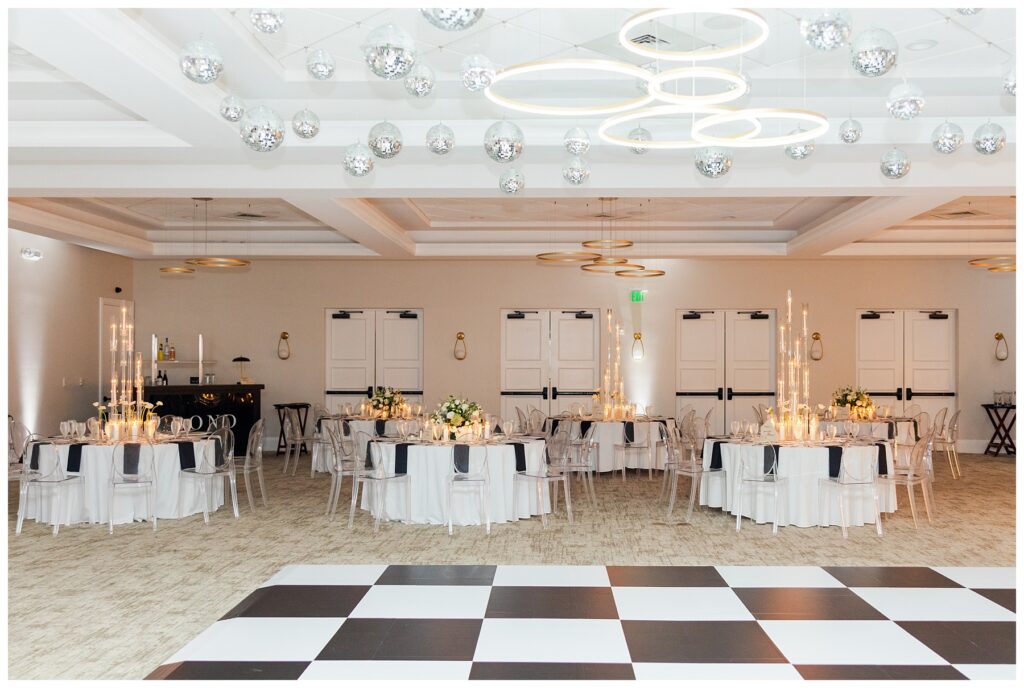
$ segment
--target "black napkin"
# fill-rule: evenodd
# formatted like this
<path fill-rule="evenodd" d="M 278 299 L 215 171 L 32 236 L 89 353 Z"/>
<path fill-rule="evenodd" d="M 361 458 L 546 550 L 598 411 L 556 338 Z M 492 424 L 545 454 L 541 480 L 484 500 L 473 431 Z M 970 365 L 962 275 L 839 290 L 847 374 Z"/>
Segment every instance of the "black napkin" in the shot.
<path fill-rule="evenodd" d="M 915 442 L 921 439 L 919 432 L 918 422 L 915 418 L 912 422 L 914 431 Z"/>
<path fill-rule="evenodd" d="M 896 421 L 887 421 L 887 437 L 891 440 L 895 438 L 896 430 Z"/>
<path fill-rule="evenodd" d="M 551 418 L 549 422 L 549 433 L 553 436 L 556 432 L 561 419 L 556 418 Z"/>
<path fill-rule="evenodd" d="M 177 441 L 173 443 L 178 446 L 179 460 L 179 465 L 182 470 L 196 468 L 194 444 L 190 441 Z"/>
<path fill-rule="evenodd" d="M 515 469 L 517 473 L 522 473 L 526 471 L 526 462 L 525 445 L 522 443 L 512 443 L 515 455 Z"/>
<path fill-rule="evenodd" d="M 470 449 L 469 445 L 461 444 L 457 444 L 453 446 L 453 459 L 456 471 L 459 473 L 469 473 L 469 459 Z M 396 466 L 397 464 L 397 454 L 396 456 Z"/>
<path fill-rule="evenodd" d="M 342 427 L 343 435 L 348 436 L 351 434 L 350 424 L 348 420 L 342 420 Z"/>
<path fill-rule="evenodd" d="M 125 475 L 139 475 L 139 470 L 140 452 L 141 444 L 125 444 L 123 450 L 123 468 L 122 473 Z M 70 463 L 70 454 L 69 456 L 69 465 Z"/>
<path fill-rule="evenodd" d="M 215 457 L 215 466 L 219 467 L 223 465 L 225 461 L 224 452 L 224 448 L 221 442 L 215 439 L 213 441 Z"/>
<path fill-rule="evenodd" d="M 79 473 L 81 469 L 81 460 L 83 444 L 76 443 L 69 446 L 67 466 L 66 473 Z"/>
<path fill-rule="evenodd" d="M 386 432 L 386 420 L 375 420 L 374 425 L 374 431 L 376 436 L 381 437 L 385 436 Z"/>
<path fill-rule="evenodd" d="M 629 421 L 624 423 L 624 438 L 626 444 L 633 444 L 635 440 L 634 425 L 633 421 Z"/>
<path fill-rule="evenodd" d="M 888 475 L 887 448 L 887 443 L 883 442 L 879 442 L 875 445 L 879 447 L 878 458 L 878 475 Z"/>
<path fill-rule="evenodd" d="M 593 423 L 593 421 L 587 420 L 582 420 L 580 423 L 580 438 L 584 437 L 589 430 Z"/>
<path fill-rule="evenodd" d="M 30 470 L 39 470 L 39 449 L 42 444 L 50 444 L 48 443 L 34 443 L 32 449 L 30 461 Z"/>
<path fill-rule="evenodd" d="M 315 423 L 315 427 L 318 432 L 322 430 L 322 425 L 323 417 L 317 417 Z"/>
<path fill-rule="evenodd" d="M 373 439 L 367 441 L 365 452 L 364 468 L 371 470 L 373 469 L 372 457 L 371 452 L 371 446 L 374 440 Z"/>
<path fill-rule="evenodd" d="M 837 478 L 839 477 L 843 454 L 843 447 L 839 446 L 828 446 L 829 470 L 829 476 L 832 478 Z"/>
<path fill-rule="evenodd" d="M 394 473 L 397 475 L 405 475 L 407 472 L 408 454 L 408 450 L 411 445 L 408 443 L 400 443 L 395 445 L 395 468 Z"/>
<path fill-rule="evenodd" d="M 778 459 L 780 452 L 780 445 L 766 445 L 764 448 L 763 466 L 765 475 L 773 474 L 773 464 L 775 464 L 774 468 L 778 467 Z"/>
<path fill-rule="evenodd" d="M 709 470 L 722 470 L 721 442 L 719 440 L 712 443 L 711 461 L 710 461 Z"/>

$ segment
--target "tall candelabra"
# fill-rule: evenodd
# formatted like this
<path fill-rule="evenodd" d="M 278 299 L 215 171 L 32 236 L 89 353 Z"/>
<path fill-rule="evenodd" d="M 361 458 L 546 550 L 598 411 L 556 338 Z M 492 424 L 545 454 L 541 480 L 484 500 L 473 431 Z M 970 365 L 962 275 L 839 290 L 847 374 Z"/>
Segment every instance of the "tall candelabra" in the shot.
<path fill-rule="evenodd" d="M 803 439 L 810 431 L 810 370 L 808 353 L 810 337 L 808 331 L 808 304 L 802 304 L 802 326 L 798 335 L 795 331 L 792 308 L 792 291 L 787 290 L 786 321 L 778 326 L 777 405 L 777 416 L 775 426 L 780 439 Z"/>
<path fill-rule="evenodd" d="M 626 419 L 634 414 L 635 408 L 625 400 L 624 383 L 622 376 L 621 353 L 621 336 L 624 331 L 619 322 L 613 318 L 613 310 L 609 308 L 606 312 L 606 359 L 602 377 L 602 386 L 594 395 L 594 412 L 601 411 L 604 419 Z"/>
<path fill-rule="evenodd" d="M 134 324 L 125 307 L 121 308 L 121 322 L 112 321 L 110 327 L 110 366 L 111 370 L 110 395 L 111 420 L 118 420 L 132 423 L 141 421 L 144 415 L 143 403 L 144 397 L 143 391 L 144 379 L 142 373 L 142 352 L 134 352 Z"/>

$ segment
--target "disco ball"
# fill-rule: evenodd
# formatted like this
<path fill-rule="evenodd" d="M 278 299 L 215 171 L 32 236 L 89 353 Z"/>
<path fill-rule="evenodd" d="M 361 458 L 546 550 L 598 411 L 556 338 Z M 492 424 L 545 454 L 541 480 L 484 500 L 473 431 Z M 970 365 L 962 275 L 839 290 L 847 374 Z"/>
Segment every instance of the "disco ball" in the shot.
<path fill-rule="evenodd" d="M 635 83 L 637 90 L 646 95 L 649 93 L 649 81 L 646 79 L 636 78 Z M 654 75 L 658 73 L 658 65 L 657 61 L 651 61 L 638 66 Z"/>
<path fill-rule="evenodd" d="M 212 43 L 202 40 L 197 40 L 187 44 L 179 55 L 179 65 L 183 74 L 193 82 L 204 84 L 211 83 L 217 79 L 223 70 L 223 63 L 221 55 L 218 50 Z"/>
<path fill-rule="evenodd" d="M 304 139 L 310 139 L 314 137 L 319 133 L 321 124 L 319 118 L 315 113 L 308 109 L 303 109 L 295 114 L 292 121 L 292 127 L 295 134 Z"/>
<path fill-rule="evenodd" d="M 800 30 L 805 42 L 811 47 L 822 52 L 834 50 L 846 44 L 849 40 L 851 29 L 849 17 L 843 12 L 835 10 L 828 10 L 812 19 L 802 19 L 800 23 Z"/>
<path fill-rule="evenodd" d="M 859 121 L 852 119 L 848 119 L 840 125 L 839 132 L 839 137 L 842 142 L 848 144 L 853 144 L 860 140 L 863 133 L 862 125 Z"/>
<path fill-rule="evenodd" d="M 514 161 L 520 156 L 523 146 L 523 134 L 519 126 L 505 120 L 501 120 L 491 125 L 485 133 L 484 142 L 484 150 L 491 159 L 500 163 L 506 163 Z"/>
<path fill-rule="evenodd" d="M 437 28 L 448 31 L 462 31 L 474 25 L 484 14 L 484 8 L 422 8 L 421 12 L 428 22 Z"/>
<path fill-rule="evenodd" d="M 582 128 L 577 126 L 569 130 L 565 135 L 563 139 L 563 145 L 566 151 L 572 155 L 577 156 L 584 155 L 589 151 L 591 143 L 590 138 L 586 131 Z"/>
<path fill-rule="evenodd" d="M 982 11 L 981 8 L 957 8 L 956 11 L 961 15 L 966 16 L 970 16 L 975 15 Z"/>
<path fill-rule="evenodd" d="M 384 79 L 395 80 L 403 78 L 412 70 L 417 58 L 414 41 L 405 30 L 393 24 L 386 24 L 370 32 L 362 48 L 365 61 L 374 74 Z"/>
<path fill-rule="evenodd" d="M 368 145 L 373 154 L 382 159 L 389 159 L 394 157 L 402 151 L 402 136 L 400 130 L 390 122 L 384 121 L 373 126 L 368 135 Z"/>
<path fill-rule="evenodd" d="M 704 176 L 712 179 L 721 177 L 729 172 L 733 164 L 733 160 L 731 151 L 725 148 L 717 147 L 706 147 L 698 150 L 694 160 L 696 169 Z"/>
<path fill-rule="evenodd" d="M 937 127 L 932 134 L 932 147 L 938 152 L 944 154 L 951 154 L 957 151 L 964 142 L 964 132 L 958 125 L 946 122 Z"/>
<path fill-rule="evenodd" d="M 364 145 L 360 143 L 355 143 L 347 148 L 343 161 L 343 165 L 346 171 L 353 176 L 358 177 L 363 177 L 370 173 L 374 167 L 374 162 L 370 150 Z"/>
<path fill-rule="evenodd" d="M 499 179 L 498 188 L 502 191 L 508 194 L 515 194 L 522 190 L 525 186 L 525 178 L 521 171 L 515 167 L 504 172 Z"/>
<path fill-rule="evenodd" d="M 786 155 L 793 160 L 802 160 L 808 158 L 814 151 L 815 145 L 813 140 L 787 145 L 784 150 Z M 803 130 L 799 128 L 790 132 L 791 135 L 801 133 Z"/>
<path fill-rule="evenodd" d="M 455 145 L 455 138 L 454 131 L 449 127 L 442 123 L 438 123 L 430 128 L 426 135 L 426 144 L 428 149 L 433 153 L 440 155 L 444 155 L 452 151 Z"/>
<path fill-rule="evenodd" d="M 1006 134 L 1004 129 L 1000 125 L 989 122 L 979 127 L 975 132 L 973 138 L 974 146 L 977 152 L 986 155 L 992 155 L 998 153 L 1004 148 L 1006 141 Z"/>
<path fill-rule="evenodd" d="M 868 77 L 876 77 L 884 75 L 895 66 L 898 54 L 898 44 L 894 36 L 889 32 L 882 29 L 870 29 L 860 34 L 853 42 L 850 49 L 851 64 L 858 73 Z"/>
<path fill-rule="evenodd" d="M 580 156 L 574 156 L 567 161 L 563 166 L 562 171 L 562 176 L 565 181 L 573 185 L 582 185 L 589 177 L 591 172 L 588 164 Z"/>
<path fill-rule="evenodd" d="M 650 132 L 644 128 L 640 127 L 636 127 L 627 134 L 627 138 L 632 141 L 640 143 L 643 142 L 651 141 L 652 137 Z M 649 150 L 645 147 L 638 145 L 629 148 L 634 154 L 641 155 L 645 154 Z"/>
<path fill-rule="evenodd" d="M 426 64 L 420 63 L 415 65 L 405 78 L 404 85 L 407 92 L 414 97 L 421 98 L 428 96 L 432 91 L 435 85 L 436 80 L 434 71 Z"/>
<path fill-rule="evenodd" d="M 250 22 L 259 31 L 266 34 L 272 34 L 276 33 L 283 27 L 285 20 L 285 15 L 280 9 L 251 9 L 249 15 Z"/>
<path fill-rule="evenodd" d="M 913 83 L 900 83 L 891 89 L 886 100 L 886 107 L 893 118 L 906 121 L 912 119 L 920 114 L 926 102 L 922 89 Z"/>
<path fill-rule="evenodd" d="M 244 143 L 253 150 L 259 152 L 269 152 L 277 148 L 283 140 L 285 132 L 283 120 L 272 110 L 265 106 L 259 106 L 246 110 L 240 121 L 239 132 Z"/>
<path fill-rule="evenodd" d="M 880 169 L 883 175 L 890 179 L 899 179 L 905 176 L 909 173 L 911 166 L 911 162 L 906 153 L 898 148 L 893 148 L 882 157 L 880 163 Z"/>
<path fill-rule="evenodd" d="M 245 111 L 245 104 L 241 99 L 233 95 L 227 95 L 221 102 L 219 109 L 221 116 L 226 120 L 230 122 L 239 122 Z"/>
<path fill-rule="evenodd" d="M 333 57 L 326 49 L 313 49 L 307 56 L 306 63 L 307 71 L 314 79 L 321 80 L 327 80 L 331 78 L 335 71 L 335 62 Z"/>
<path fill-rule="evenodd" d="M 464 87 L 471 92 L 481 91 L 491 85 L 496 73 L 496 67 L 489 58 L 481 54 L 475 54 L 466 57 L 461 63 L 460 76 Z"/>
<path fill-rule="evenodd" d="M 1011 68 L 1004 77 L 1003 84 L 1003 89 L 1008 95 L 1016 97 L 1016 85 L 1015 68 Z"/>

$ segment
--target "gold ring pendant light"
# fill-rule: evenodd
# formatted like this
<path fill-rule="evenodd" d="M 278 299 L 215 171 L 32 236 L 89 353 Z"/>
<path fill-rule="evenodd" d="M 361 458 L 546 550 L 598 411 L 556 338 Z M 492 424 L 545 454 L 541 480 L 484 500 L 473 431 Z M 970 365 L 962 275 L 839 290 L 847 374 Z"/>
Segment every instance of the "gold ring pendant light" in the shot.
<path fill-rule="evenodd" d="M 601 254 L 590 251 L 568 251 L 553 251 L 537 254 L 535 258 L 542 261 L 560 263 L 574 263 L 587 262 L 595 259 L 601 257 Z M 557 226 L 557 201 L 555 201 L 554 206 L 552 226 Z"/>
<path fill-rule="evenodd" d="M 987 268 L 989 272 L 1015 272 L 1016 268 L 1016 261 L 1015 256 L 1003 255 L 1005 256 L 993 256 L 974 259 L 967 261 L 971 266 Z"/>
<path fill-rule="evenodd" d="M 251 261 L 238 258 L 210 256 L 208 249 L 208 202 L 214 199 L 207 197 L 194 197 L 192 200 L 198 204 L 201 200 L 204 204 L 204 252 L 206 255 L 194 257 L 188 259 L 184 262 L 189 265 L 212 268 L 235 268 L 246 267 L 250 265 Z"/>

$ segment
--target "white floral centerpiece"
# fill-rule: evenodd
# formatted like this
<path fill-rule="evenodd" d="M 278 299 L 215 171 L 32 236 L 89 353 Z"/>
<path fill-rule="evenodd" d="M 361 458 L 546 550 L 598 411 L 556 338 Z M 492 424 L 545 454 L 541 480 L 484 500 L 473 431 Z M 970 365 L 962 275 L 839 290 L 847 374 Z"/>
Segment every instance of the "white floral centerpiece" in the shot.
<path fill-rule="evenodd" d="M 405 404 L 404 397 L 400 391 L 391 387 L 376 387 L 370 401 L 370 405 L 374 415 L 385 419 L 400 416 L 400 410 Z"/>
<path fill-rule="evenodd" d="M 431 420 L 436 424 L 449 426 L 453 430 L 471 425 L 481 420 L 483 415 L 482 408 L 474 401 L 457 398 L 453 395 L 449 395 L 446 399 L 442 401 L 431 415 Z"/>
<path fill-rule="evenodd" d="M 874 403 L 867 391 L 860 387 L 845 386 L 834 391 L 832 401 L 835 406 L 848 408 L 850 413 L 850 418 L 866 418 L 873 414 L 874 408 Z"/>

